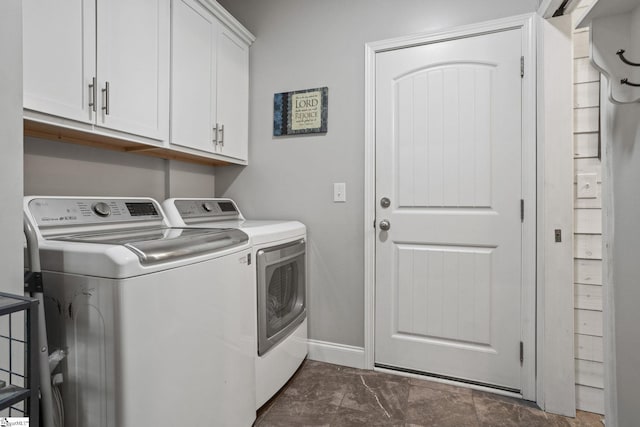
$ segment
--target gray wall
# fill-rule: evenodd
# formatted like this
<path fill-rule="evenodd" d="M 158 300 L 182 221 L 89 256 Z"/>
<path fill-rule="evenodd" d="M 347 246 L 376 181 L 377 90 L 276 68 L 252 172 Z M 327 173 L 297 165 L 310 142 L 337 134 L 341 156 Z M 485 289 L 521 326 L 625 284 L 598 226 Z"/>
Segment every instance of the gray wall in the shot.
<path fill-rule="evenodd" d="M 92 196 L 146 196 L 155 198 L 161 201 L 169 197 L 197 197 L 214 196 L 214 167 L 167 160 L 135 154 L 112 151 L 92 147 L 26 137 L 24 143 L 24 195 Z"/>
<path fill-rule="evenodd" d="M 610 150 L 612 154 L 614 230 L 612 260 L 615 313 L 614 325 L 615 331 L 615 355 L 617 390 L 618 422 L 619 427 L 630 427 L 638 425 L 640 418 L 640 408 L 638 397 L 638 389 L 640 385 L 640 334 L 638 330 L 640 323 L 640 311 L 638 307 L 640 303 L 640 192 L 638 188 L 640 181 L 640 105 L 634 104 L 613 107 L 612 137 Z"/>
<path fill-rule="evenodd" d="M 294 218 L 303 221 L 309 228 L 310 293 L 309 300 L 310 338 L 355 346 L 364 345 L 363 256 L 364 122 L 364 43 L 420 32 L 436 30 L 534 11 L 538 5 L 538 0 L 394 0 L 324 0 L 218 0 L 257 37 L 250 54 L 250 128 L 249 167 L 220 167 L 216 172 L 216 195 L 235 198 L 247 217 L 259 218 Z M 322 86 L 329 87 L 328 131 L 326 135 L 280 138 L 272 138 L 273 93 Z M 332 203 L 333 182 L 346 182 L 347 203 Z"/>
<path fill-rule="evenodd" d="M 22 224 L 22 152 L 23 147 L 22 124 L 22 22 L 21 8 L 21 0 L 1 0 L 0 5 L 0 56 L 2 63 L 0 67 L 0 145 L 2 152 L 0 156 L 0 200 L 2 200 L 2 212 L 0 216 L 0 232 L 2 236 L 0 240 L 0 291 L 21 294 L 23 289 L 22 248 L 23 241 Z"/>

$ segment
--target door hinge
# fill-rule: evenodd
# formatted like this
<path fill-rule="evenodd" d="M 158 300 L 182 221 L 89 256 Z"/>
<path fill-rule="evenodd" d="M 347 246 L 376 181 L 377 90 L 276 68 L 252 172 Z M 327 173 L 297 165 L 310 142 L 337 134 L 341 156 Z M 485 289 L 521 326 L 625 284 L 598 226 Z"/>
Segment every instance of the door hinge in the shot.
<path fill-rule="evenodd" d="M 525 77 L 524 76 L 524 56 L 521 56 L 520 63 L 521 74 L 521 78 Z"/>
<path fill-rule="evenodd" d="M 521 199 L 520 202 L 520 212 L 521 222 L 524 222 L 524 199 Z"/>
<path fill-rule="evenodd" d="M 521 340 L 519 345 L 520 353 L 520 363 L 521 367 L 523 365 L 524 355 L 523 347 L 523 343 Z"/>

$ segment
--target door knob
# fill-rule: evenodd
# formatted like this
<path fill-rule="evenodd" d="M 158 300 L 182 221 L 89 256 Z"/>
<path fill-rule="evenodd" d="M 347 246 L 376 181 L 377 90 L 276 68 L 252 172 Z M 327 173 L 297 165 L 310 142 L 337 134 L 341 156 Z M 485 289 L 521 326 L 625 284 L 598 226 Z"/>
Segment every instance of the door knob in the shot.
<path fill-rule="evenodd" d="M 390 223 L 387 219 L 380 221 L 379 225 L 380 229 L 384 231 L 388 231 L 390 228 Z"/>

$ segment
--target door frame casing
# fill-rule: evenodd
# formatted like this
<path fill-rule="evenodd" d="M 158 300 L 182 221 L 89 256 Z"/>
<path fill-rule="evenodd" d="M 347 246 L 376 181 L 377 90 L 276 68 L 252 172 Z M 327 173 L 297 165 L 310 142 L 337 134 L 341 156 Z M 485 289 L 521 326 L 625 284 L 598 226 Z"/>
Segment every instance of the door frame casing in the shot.
<path fill-rule="evenodd" d="M 522 53 L 525 58 L 522 91 L 522 194 L 525 204 L 522 240 L 523 244 L 522 259 L 522 337 L 525 344 L 522 374 L 522 397 L 529 400 L 537 400 L 540 396 L 536 394 L 536 175 L 536 23 L 535 14 L 527 14 L 455 28 L 440 32 L 418 34 L 365 44 L 365 141 L 364 248 L 364 316 L 364 346 L 365 368 L 374 370 L 375 326 L 375 256 L 376 230 L 374 226 L 375 216 L 375 83 L 376 53 L 419 45 L 436 43 L 514 29 L 522 29 Z"/>

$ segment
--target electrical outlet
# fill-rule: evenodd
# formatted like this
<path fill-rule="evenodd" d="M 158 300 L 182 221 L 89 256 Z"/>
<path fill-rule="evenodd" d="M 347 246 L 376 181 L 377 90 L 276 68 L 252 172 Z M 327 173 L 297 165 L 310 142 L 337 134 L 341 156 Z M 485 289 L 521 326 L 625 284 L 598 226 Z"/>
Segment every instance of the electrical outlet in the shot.
<path fill-rule="evenodd" d="M 555 237 L 555 242 L 560 243 L 558 242 L 562 242 L 562 234 L 561 229 L 555 229 L 554 233 Z"/>

